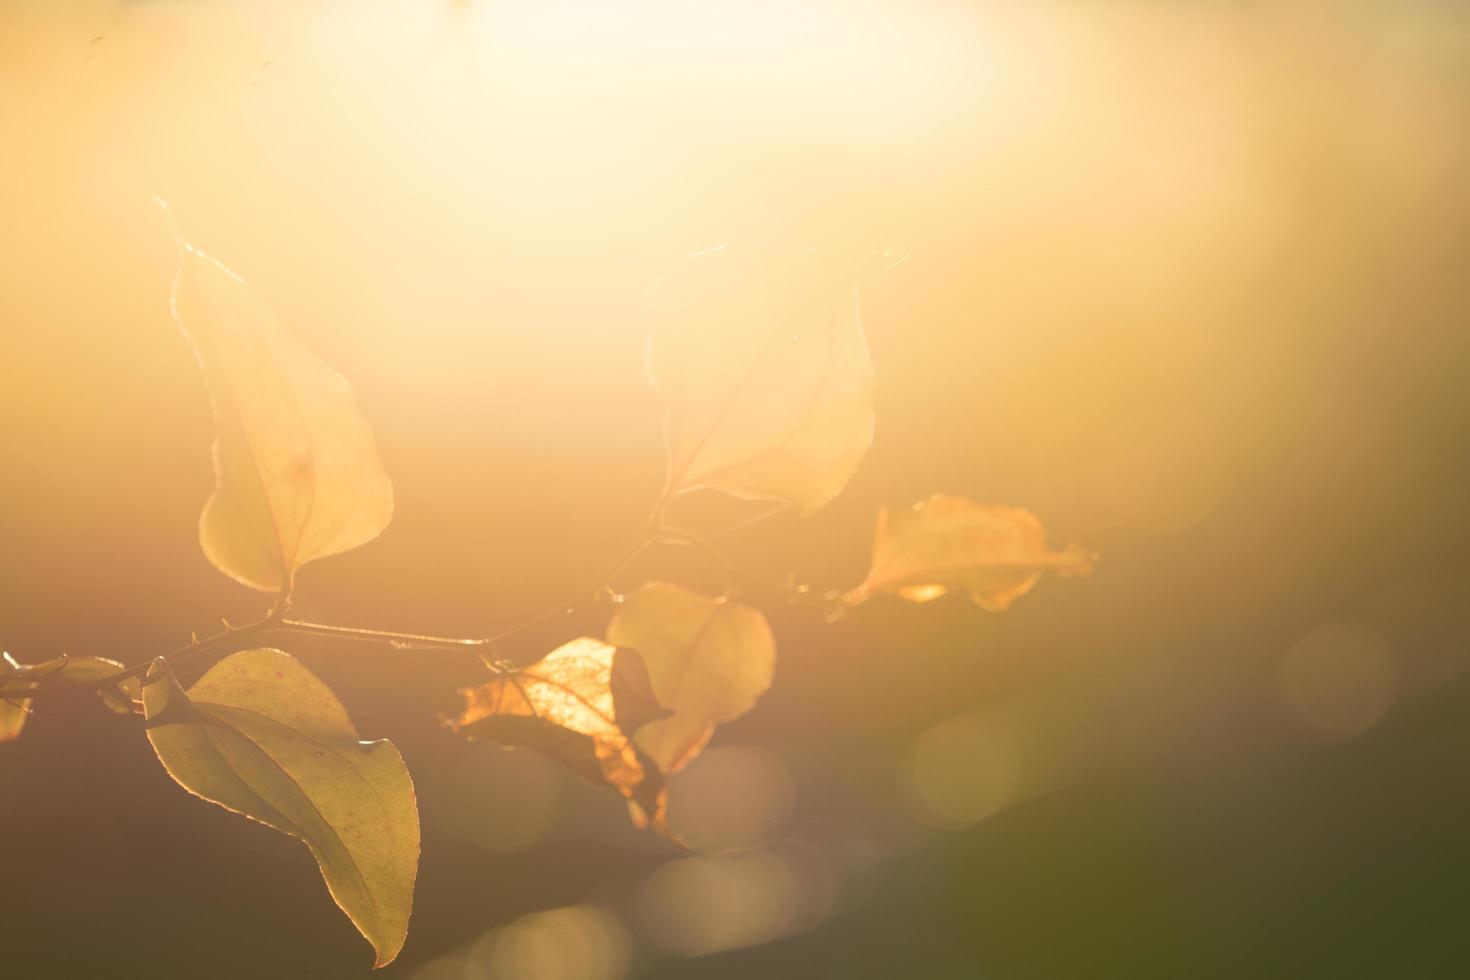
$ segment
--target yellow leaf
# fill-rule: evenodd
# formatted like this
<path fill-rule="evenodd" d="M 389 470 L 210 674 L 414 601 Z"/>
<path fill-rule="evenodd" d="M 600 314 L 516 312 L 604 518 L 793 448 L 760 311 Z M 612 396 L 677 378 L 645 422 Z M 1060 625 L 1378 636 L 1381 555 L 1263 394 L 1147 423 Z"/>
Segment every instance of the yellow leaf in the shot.
<path fill-rule="evenodd" d="M 209 384 L 219 430 L 213 453 L 217 485 L 200 518 L 200 542 L 208 558 L 223 573 L 252 588 L 273 592 L 288 592 L 296 570 L 310 560 L 347 551 L 375 538 L 388 525 L 393 509 L 392 488 L 377 454 L 373 433 L 358 410 L 349 384 L 280 326 L 273 310 L 227 267 L 190 245 L 181 244 L 181 267 L 175 280 L 172 303 L 175 320 L 193 345 Z"/>
<path fill-rule="evenodd" d="M 667 835 L 665 790 L 659 772 L 634 746 L 629 736 L 649 721 L 667 713 L 655 703 L 646 669 L 639 655 L 584 636 L 564 644 L 539 661 L 512 674 L 502 675 L 476 688 L 462 690 L 466 705 L 452 727 L 465 736 L 532 748 L 558 760 L 589 781 L 614 787 L 627 799 L 635 822 L 642 826 L 650 823 Z"/>
<path fill-rule="evenodd" d="M 419 855 L 419 821 L 413 785 L 399 752 L 389 741 L 362 741 L 333 693 L 293 658 L 278 650 L 258 649 L 234 654 L 214 666 L 186 694 L 165 662 L 156 660 L 143 686 L 148 739 L 171 777 L 193 794 L 304 841 L 316 859 L 332 897 L 376 950 L 376 967 L 394 960 L 406 938 Z"/>
<path fill-rule="evenodd" d="M 1020 508 L 981 505 L 962 498 L 937 495 L 904 510 L 882 512 L 878 518 L 870 572 L 863 583 L 844 597 L 844 604 L 854 606 L 877 592 L 893 593 L 914 602 L 928 602 L 954 590 L 968 594 L 975 603 L 990 611 L 1001 611 L 1032 588 L 1042 572 L 1050 570 L 1063 575 L 1089 574 L 1097 556 L 1073 544 L 1058 552 L 1048 548 L 1044 528 L 1036 516 Z"/>
<path fill-rule="evenodd" d="M 780 257 L 726 247 L 695 254 L 656 284 L 650 308 L 654 320 L 647 356 L 649 379 L 668 401 L 664 427 L 668 455 L 667 496 L 707 486 L 741 497 L 787 500 L 810 514 L 841 492 L 870 446 L 874 425 L 872 365 L 859 318 L 858 262 L 834 260 L 809 251 Z"/>
<path fill-rule="evenodd" d="M 673 583 L 648 582 L 622 602 L 608 627 L 608 642 L 639 651 L 646 662 L 655 697 L 672 715 L 643 725 L 635 739 L 666 774 L 679 770 L 700 752 L 718 724 L 731 721 L 747 712 L 771 684 L 777 650 L 768 624 L 760 611 L 722 599 L 705 597 Z"/>

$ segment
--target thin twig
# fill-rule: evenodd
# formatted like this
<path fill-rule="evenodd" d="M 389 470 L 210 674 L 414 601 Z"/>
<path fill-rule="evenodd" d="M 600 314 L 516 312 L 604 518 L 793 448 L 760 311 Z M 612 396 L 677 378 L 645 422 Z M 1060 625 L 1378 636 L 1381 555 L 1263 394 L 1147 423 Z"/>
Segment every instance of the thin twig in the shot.
<path fill-rule="evenodd" d="M 782 513 L 790 509 L 791 505 L 784 501 L 777 501 L 769 507 L 753 514 L 735 523 L 704 535 L 705 541 L 712 541 L 729 536 Z"/>
<path fill-rule="evenodd" d="M 678 528 L 664 528 L 661 532 L 661 540 L 674 544 L 688 545 L 700 548 L 721 563 L 734 579 L 748 581 L 758 585 L 793 597 L 806 591 L 805 587 L 771 578 L 743 567 L 736 562 L 707 536 L 701 536 Z"/>
<path fill-rule="evenodd" d="M 663 516 L 662 500 L 649 517 L 648 528 L 640 539 L 617 558 L 597 584 L 554 608 L 492 635 L 475 638 L 450 637 L 301 621 L 285 618 L 287 603 L 279 600 L 266 617 L 237 627 L 228 623 L 220 632 L 101 678 L 62 685 L 47 684 L 38 679 L 28 681 L 38 686 L 25 692 L 7 691 L 5 699 L 29 700 L 51 696 L 66 688 L 99 690 L 114 688 L 123 681 L 145 675 L 156 660 L 163 659 L 172 666 L 178 666 L 228 645 L 227 640 L 239 645 L 274 634 L 303 635 L 383 643 L 395 649 L 425 651 L 436 650 L 477 652 L 529 631 L 558 617 L 572 613 L 579 606 L 601 593 L 658 539 L 655 529 Z M 485 660 L 492 671 L 498 669 Z"/>

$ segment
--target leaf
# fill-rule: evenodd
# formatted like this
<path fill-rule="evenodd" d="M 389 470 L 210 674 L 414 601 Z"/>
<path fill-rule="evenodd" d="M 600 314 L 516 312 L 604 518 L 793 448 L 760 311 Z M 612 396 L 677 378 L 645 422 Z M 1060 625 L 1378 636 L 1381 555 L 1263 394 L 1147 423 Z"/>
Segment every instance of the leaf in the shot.
<path fill-rule="evenodd" d="M 644 725 L 635 739 L 666 774 L 678 771 L 700 752 L 718 724 L 731 721 L 747 712 L 771 685 L 776 653 L 774 639 L 767 621 L 759 611 L 724 599 L 708 598 L 673 583 L 651 582 L 625 598 L 608 627 L 608 642 L 637 650 L 646 662 L 654 695 L 672 714 Z"/>
<path fill-rule="evenodd" d="M 37 664 L 25 664 L 17 661 L 7 652 L 0 655 L 0 690 L 15 686 L 23 681 L 28 683 L 35 680 L 40 680 L 60 673 L 72 659 L 65 655 Z"/>
<path fill-rule="evenodd" d="M 142 684 L 140 678 L 134 676 L 123 679 L 111 687 L 102 687 L 97 689 L 97 694 L 104 706 L 115 713 L 126 715 L 141 712 Z"/>
<path fill-rule="evenodd" d="M 695 254 L 656 284 L 650 306 L 653 323 L 647 354 L 648 377 L 668 402 L 664 428 L 668 454 L 667 497 L 700 487 L 713 488 L 741 497 L 787 500 L 807 514 L 822 507 L 844 488 L 871 444 L 874 424 L 872 365 L 859 318 L 859 264 L 805 252 L 780 257 L 726 247 Z M 877 257 L 891 267 L 893 256 Z"/>
<path fill-rule="evenodd" d="M 33 699 L 23 696 L 37 689 L 39 684 L 28 678 L 48 676 L 65 664 L 66 658 L 62 657 L 39 665 L 20 664 L 7 653 L 0 654 L 0 742 L 12 741 L 20 736 L 30 718 Z"/>
<path fill-rule="evenodd" d="M 646 724 L 668 716 L 672 713 L 659 703 L 653 691 L 651 679 L 644 658 L 635 651 L 620 647 L 613 658 L 609 684 L 614 706 L 614 715 L 620 729 L 631 737 Z"/>
<path fill-rule="evenodd" d="M 647 672 L 639 655 L 585 636 L 562 645 L 534 664 L 462 692 L 466 706 L 452 727 L 464 736 L 532 748 L 558 760 L 589 781 L 614 787 L 627 799 L 634 822 L 641 827 L 650 824 L 667 836 L 665 789 L 657 768 L 635 746 L 629 736 L 649 721 L 667 714 L 654 700 Z"/>
<path fill-rule="evenodd" d="M 357 408 L 349 384 L 280 326 L 274 313 L 235 273 L 191 245 L 180 243 L 181 266 L 173 287 L 172 307 L 175 320 L 193 346 L 209 384 L 219 430 L 213 451 L 216 485 L 200 520 L 200 544 L 210 561 L 225 574 L 249 587 L 270 592 L 289 592 L 295 572 L 308 561 L 350 550 L 377 537 L 389 523 L 393 508 L 392 488 L 377 454 L 373 433 Z"/>
<path fill-rule="evenodd" d="M 0 699 L 0 743 L 18 738 L 29 718 L 29 707 L 32 701 L 24 699 Z"/>
<path fill-rule="evenodd" d="M 18 695 L 34 690 L 37 685 L 21 678 L 48 665 L 24 665 L 19 663 L 7 652 L 0 655 L 0 742 L 10 741 L 19 737 L 29 719 L 32 700 Z M 48 663 L 57 664 L 65 662 L 62 658 Z"/>
<path fill-rule="evenodd" d="M 1001 611 L 1032 588 L 1044 570 L 1066 575 L 1089 574 L 1097 556 L 1074 544 L 1058 552 L 1048 549 L 1044 527 L 1032 513 L 1018 508 L 981 505 L 959 497 L 936 495 L 905 510 L 882 512 L 877 521 L 871 568 L 866 580 L 842 599 L 849 608 L 880 592 L 892 593 L 914 602 L 928 602 L 954 590 L 967 593 L 975 603 L 990 611 Z"/>
<path fill-rule="evenodd" d="M 116 661 L 98 657 L 60 657 L 35 665 L 20 664 L 7 653 L 0 657 L 0 742 L 11 740 L 19 736 L 29 718 L 32 699 L 15 695 L 34 691 L 39 685 L 38 681 L 53 677 L 61 681 L 76 683 L 88 683 L 101 680 L 125 669 L 124 665 Z M 117 684 L 117 690 L 124 697 L 136 697 L 139 691 L 137 678 L 127 678 Z M 112 695 L 111 689 L 102 688 L 97 692 L 105 698 Z"/>
<path fill-rule="evenodd" d="M 169 775 L 190 793 L 304 841 L 314 856 L 334 900 L 375 949 L 378 968 L 392 962 L 405 942 L 421 843 L 417 807 L 411 778 L 397 749 L 387 740 L 361 742 L 343 707 L 330 690 L 293 658 L 279 650 L 257 649 L 234 654 L 212 667 L 186 694 L 161 658 L 149 670 L 143 690 L 148 739 Z"/>

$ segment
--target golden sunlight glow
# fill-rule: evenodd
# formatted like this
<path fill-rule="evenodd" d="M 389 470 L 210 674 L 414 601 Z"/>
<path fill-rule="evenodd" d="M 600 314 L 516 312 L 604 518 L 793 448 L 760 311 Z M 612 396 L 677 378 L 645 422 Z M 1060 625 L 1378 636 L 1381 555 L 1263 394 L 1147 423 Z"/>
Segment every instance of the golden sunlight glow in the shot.
<path fill-rule="evenodd" d="M 1464 561 L 1470 478 L 1470 2 L 1163 0 L 0 0 L 0 640 L 17 662 L 0 665 L 0 807 L 13 840 L 17 949 L 68 947 L 82 858 L 103 868 L 96 910 L 136 884 L 186 930 L 173 963 L 218 937 L 180 887 L 221 890 L 243 872 L 198 876 L 192 832 L 154 853 L 118 829 L 178 826 L 169 805 L 138 802 L 134 764 L 172 758 L 176 781 L 211 800 L 212 739 L 165 713 L 237 630 L 188 646 L 128 757 L 89 728 L 63 729 L 34 673 L 116 657 L 133 676 L 99 693 L 128 714 L 150 658 L 227 619 L 304 664 L 345 762 L 241 722 L 241 747 L 292 758 L 312 789 L 363 770 L 394 791 L 324 797 L 302 840 L 341 844 L 322 868 L 353 923 L 412 980 L 599 980 L 755 972 L 768 960 L 813 975 L 1061 977 L 1184 975 L 1198 949 L 1223 976 L 1234 954 L 1371 919 L 1416 952 L 1469 871 L 1439 860 L 1470 808 L 1457 723 L 1470 679 L 1470 574 Z M 52 819 L 103 791 L 49 778 L 58 758 L 110 791 L 122 814 L 97 835 Z M 129 916 L 93 915 L 100 954 L 127 963 L 156 933 Z M 257 759 L 268 795 L 220 804 L 263 819 L 301 796 Z M 275 934 L 293 905 L 249 912 L 229 893 L 243 936 Z M 349 863 L 388 851 L 365 813 L 397 832 L 386 869 L 354 886 Z M 262 943 L 240 975 L 292 975 Z M 908 256 L 881 276 L 864 264 L 873 254 Z"/>

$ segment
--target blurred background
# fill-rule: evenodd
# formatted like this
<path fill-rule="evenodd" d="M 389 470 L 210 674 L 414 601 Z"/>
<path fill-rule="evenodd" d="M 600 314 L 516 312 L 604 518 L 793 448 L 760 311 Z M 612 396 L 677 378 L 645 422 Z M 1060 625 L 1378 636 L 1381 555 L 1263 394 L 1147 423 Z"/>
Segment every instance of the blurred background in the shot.
<path fill-rule="evenodd" d="M 298 334 L 353 382 L 397 489 L 397 516 L 381 540 L 301 574 L 301 616 L 363 626 L 477 636 L 519 622 L 593 583 L 637 532 L 663 477 L 658 401 L 641 376 L 646 285 L 682 255 L 715 244 L 905 249 L 912 257 L 864 295 L 879 384 L 876 445 L 846 494 L 812 519 L 774 518 L 728 544 L 745 565 L 832 589 L 861 579 L 877 509 L 941 491 L 1033 509 L 1053 533 L 1103 555 L 1091 579 L 1048 580 L 1002 616 L 951 599 L 923 608 L 877 600 L 829 628 L 809 611 L 769 607 L 781 649 L 775 688 L 672 785 L 673 822 L 693 847 L 687 855 L 628 827 L 620 802 L 527 753 L 459 742 L 437 722 L 468 673 L 459 662 L 313 640 L 289 645 L 342 696 L 365 736 L 394 738 L 415 772 L 426 833 L 414 922 L 404 954 L 383 975 L 411 980 L 691 978 L 1446 978 L 1470 975 L 1470 571 L 1470 467 L 1470 9 L 1453 1 L 742 2 L 10 0 L 0 10 L 0 644 L 23 661 L 83 653 L 138 662 L 264 604 L 211 569 L 196 545 L 214 427 L 198 369 L 167 315 L 173 240 L 152 196 L 166 197 L 184 234 L 243 274 Z M 79 700 L 39 712 L 20 741 L 0 746 L 0 964 L 13 977 L 337 978 L 366 975 L 371 953 L 331 903 L 300 844 L 186 796 L 157 766 L 137 724 Z M 721 590 L 722 570 L 667 550 L 632 571 Z M 526 636 L 506 653 L 525 660 L 605 621 L 591 609 Z"/>

